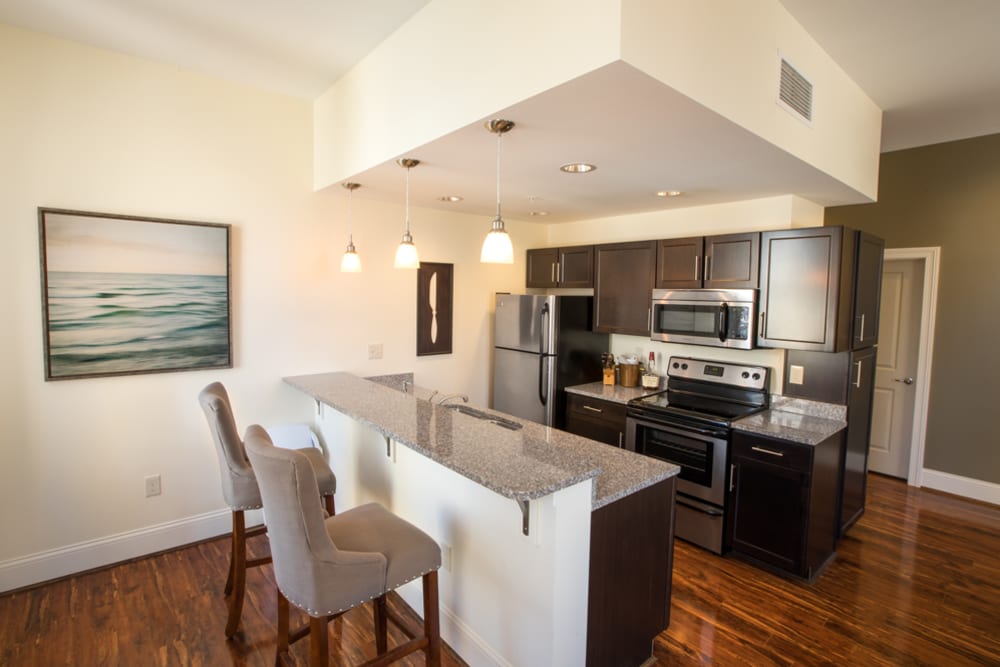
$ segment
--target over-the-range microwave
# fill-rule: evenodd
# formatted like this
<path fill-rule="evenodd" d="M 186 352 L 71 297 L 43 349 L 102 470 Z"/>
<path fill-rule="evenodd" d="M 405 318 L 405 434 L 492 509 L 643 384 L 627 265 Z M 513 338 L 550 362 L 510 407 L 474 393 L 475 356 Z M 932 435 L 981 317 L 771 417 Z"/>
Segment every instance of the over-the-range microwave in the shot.
<path fill-rule="evenodd" d="M 656 289 L 652 291 L 651 339 L 657 341 L 746 349 L 754 348 L 755 330 L 755 318 L 757 289 L 704 289 L 672 290 Z"/>

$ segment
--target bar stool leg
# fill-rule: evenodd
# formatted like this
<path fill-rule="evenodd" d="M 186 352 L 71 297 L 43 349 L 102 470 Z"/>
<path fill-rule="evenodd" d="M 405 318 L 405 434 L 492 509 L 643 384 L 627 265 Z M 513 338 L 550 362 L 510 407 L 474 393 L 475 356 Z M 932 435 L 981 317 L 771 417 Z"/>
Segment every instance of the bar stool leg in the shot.
<path fill-rule="evenodd" d="M 311 667 L 328 667 L 329 663 L 328 622 L 328 618 L 324 617 L 314 617 L 310 616 L 309 623 L 309 627 L 311 654 L 310 663 Z"/>
<path fill-rule="evenodd" d="M 430 667 L 439 667 L 441 663 L 441 648 L 439 618 L 438 571 L 434 570 L 424 575 L 422 580 L 424 615 L 424 634 L 428 638 L 427 657 L 426 664 Z"/>
<path fill-rule="evenodd" d="M 232 590 L 232 597 L 229 604 L 229 611 L 225 634 L 227 638 L 231 638 L 236 632 L 239 624 L 245 593 L 246 565 L 246 533 L 244 511 L 235 509 L 232 513 L 233 525 L 233 540 L 232 563 L 230 573 L 231 582 L 227 581 L 227 586 Z"/>
<path fill-rule="evenodd" d="M 323 496 L 323 499 L 326 511 L 329 516 L 335 516 L 335 508 L 334 497 L 332 494 L 330 495 Z"/>
<path fill-rule="evenodd" d="M 377 655 L 383 655 L 387 650 L 387 623 L 386 596 L 382 595 L 373 600 L 374 623 L 374 631 L 376 642 L 376 647 Z"/>

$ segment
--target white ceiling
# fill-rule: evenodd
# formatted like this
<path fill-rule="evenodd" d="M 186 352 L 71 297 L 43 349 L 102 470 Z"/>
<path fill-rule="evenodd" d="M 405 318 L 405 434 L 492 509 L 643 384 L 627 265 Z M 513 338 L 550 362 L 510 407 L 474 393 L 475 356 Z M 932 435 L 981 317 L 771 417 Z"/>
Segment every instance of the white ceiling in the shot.
<path fill-rule="evenodd" d="M 505 217 L 554 222 L 761 197 L 792 192 L 826 205 L 864 200 L 845 186 L 620 62 L 494 114 L 516 121 L 517 127 L 503 138 L 503 196 Z M 312 100 L 423 6 L 427 0 L 283 0 L 0 0 L 0 21 L 294 96 Z M 1000 0 L 781 0 L 788 10 L 884 111 L 883 151 L 1000 132 L 1000 41 L 995 34 L 1000 22 Z M 495 204 L 495 138 L 477 123 L 407 153 L 424 162 L 411 173 L 411 199 L 413 204 L 489 216 Z M 395 200 L 402 198 L 403 170 L 389 162 L 352 178 L 364 184 L 355 196 Z M 564 161 L 595 162 L 599 168 L 587 175 L 565 175 L 556 168 Z M 659 200 L 651 193 L 663 189 L 684 190 L 683 197 Z M 466 198 L 459 204 L 443 204 L 436 197 L 456 193 Z M 550 211 L 546 218 L 531 218 L 532 211 Z M 668 128 L 661 121 L 666 110 L 673 122 Z"/>

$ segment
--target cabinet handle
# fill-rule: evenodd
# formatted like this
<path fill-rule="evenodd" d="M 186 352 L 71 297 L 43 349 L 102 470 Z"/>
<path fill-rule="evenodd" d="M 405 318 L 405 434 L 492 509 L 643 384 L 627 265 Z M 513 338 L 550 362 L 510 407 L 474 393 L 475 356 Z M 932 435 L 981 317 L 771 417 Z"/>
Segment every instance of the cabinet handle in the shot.
<path fill-rule="evenodd" d="M 564 264 L 560 261 L 559 266 L 559 282 L 564 282 L 565 280 L 565 268 Z"/>
<path fill-rule="evenodd" d="M 865 318 L 865 314 L 862 312 L 861 316 L 859 341 L 863 341 L 864 339 Z"/>
<path fill-rule="evenodd" d="M 550 266 L 550 280 L 553 284 L 557 282 L 556 277 L 556 263 L 552 263 Z"/>
<path fill-rule="evenodd" d="M 857 366 L 857 372 L 855 382 L 853 383 L 856 388 L 861 388 L 862 370 L 862 366 L 863 360 L 859 360 L 856 362 Z"/>
<path fill-rule="evenodd" d="M 733 492 L 735 488 L 735 464 L 730 464 L 730 479 L 729 492 Z"/>
<path fill-rule="evenodd" d="M 583 404 L 582 409 L 597 413 L 603 413 L 603 409 L 596 408 L 588 405 L 584 405 Z"/>
<path fill-rule="evenodd" d="M 623 445 L 623 433 L 619 431 L 618 440 L 618 446 L 620 449 Z"/>
<path fill-rule="evenodd" d="M 708 281 L 710 278 L 711 269 L 710 271 L 711 256 L 706 254 L 704 265 L 704 272 L 703 281 Z"/>
<path fill-rule="evenodd" d="M 758 333 L 761 338 L 766 338 L 766 332 L 765 325 L 766 323 L 765 312 L 761 311 L 759 318 L 759 322 Z"/>
<path fill-rule="evenodd" d="M 694 259 L 694 280 L 698 280 L 700 276 L 699 265 L 700 256 L 695 254 Z"/>
<path fill-rule="evenodd" d="M 751 446 L 752 450 L 760 453 L 764 453 L 770 455 L 778 457 L 783 457 L 784 453 L 763 448 L 755 446 Z"/>
<path fill-rule="evenodd" d="M 651 308 L 647 308 L 647 330 L 651 331 L 652 320 L 651 319 Z"/>

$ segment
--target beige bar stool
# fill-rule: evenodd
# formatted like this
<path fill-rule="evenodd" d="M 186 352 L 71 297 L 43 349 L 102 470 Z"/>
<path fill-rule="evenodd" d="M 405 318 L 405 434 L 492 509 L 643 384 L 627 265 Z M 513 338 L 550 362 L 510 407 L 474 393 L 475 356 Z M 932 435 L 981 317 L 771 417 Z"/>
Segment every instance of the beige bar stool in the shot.
<path fill-rule="evenodd" d="M 200 391 L 199 400 L 208 422 L 218 454 L 223 495 L 232 512 L 232 543 L 230 565 L 224 592 L 230 599 L 225 635 L 232 638 L 238 628 L 245 594 L 246 569 L 270 563 L 271 557 L 247 560 L 246 539 L 266 531 L 263 526 L 246 531 L 244 511 L 263 507 L 256 477 L 247 457 L 243 441 L 240 439 L 226 389 L 220 382 L 214 382 Z M 318 492 L 324 498 L 326 511 L 334 515 L 334 494 L 336 490 L 336 478 L 319 449 L 308 448 L 300 451 L 315 471 Z"/>
<path fill-rule="evenodd" d="M 274 447 L 267 432 L 260 426 L 251 425 L 245 435 L 247 453 L 256 472 L 264 502 L 278 591 L 278 640 L 276 665 L 291 643 L 308 634 L 311 639 L 311 665 L 325 667 L 329 664 L 328 621 L 353 608 L 373 599 L 377 657 L 363 665 L 386 665 L 419 650 L 426 651 L 426 665 L 440 666 L 440 642 L 437 571 L 441 564 L 441 550 L 436 542 L 419 529 L 373 502 L 324 519 L 318 504 L 314 469 L 300 452 Z M 422 576 L 424 617 L 422 637 L 410 629 L 386 606 L 386 593 Z M 387 621 L 389 617 L 407 634 L 410 640 L 387 652 Z M 289 629 L 289 601 L 310 616 L 308 625 L 291 633 Z"/>

